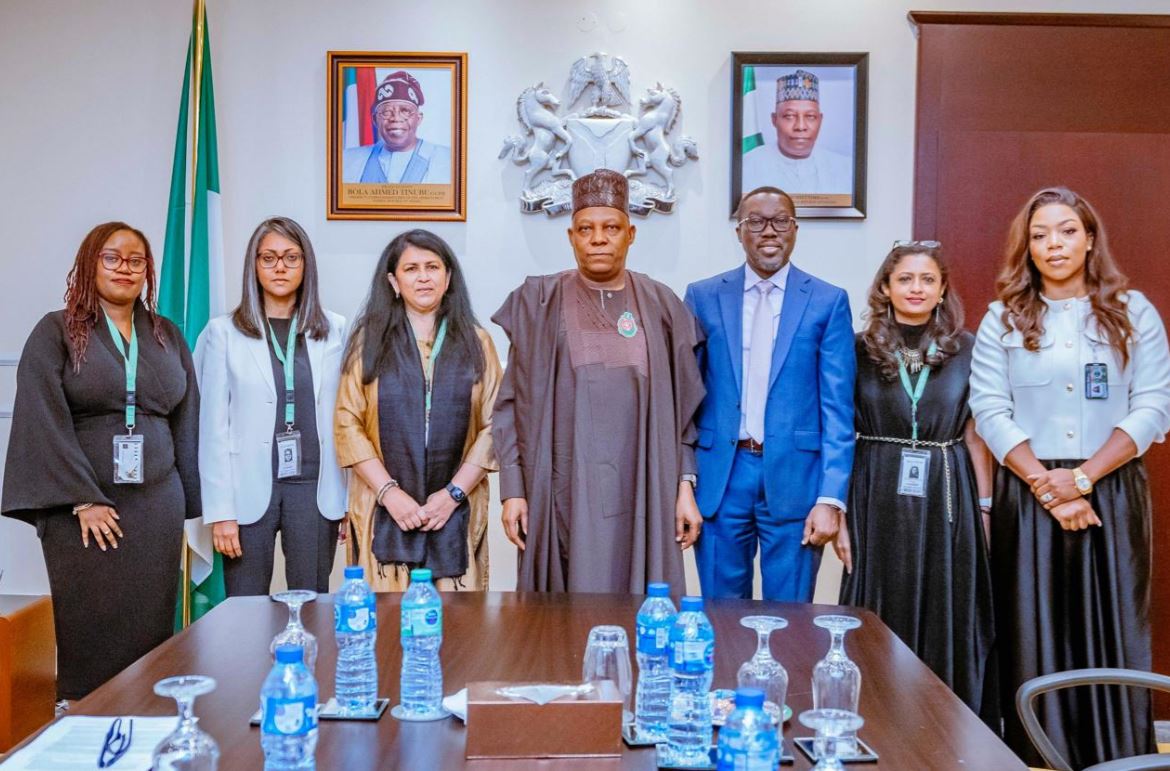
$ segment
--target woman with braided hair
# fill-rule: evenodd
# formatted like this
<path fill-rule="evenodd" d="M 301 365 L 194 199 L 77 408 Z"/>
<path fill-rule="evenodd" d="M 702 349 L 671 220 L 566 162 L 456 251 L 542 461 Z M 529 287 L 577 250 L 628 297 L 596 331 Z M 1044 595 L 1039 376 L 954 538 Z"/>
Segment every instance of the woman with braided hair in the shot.
<path fill-rule="evenodd" d="M 41 540 L 51 588 L 58 655 L 58 697 L 64 700 L 81 698 L 166 639 L 172 633 L 184 519 L 200 516 L 197 441 L 199 397 L 191 357 L 179 329 L 155 311 L 155 263 L 145 235 L 123 222 L 99 224 L 83 239 L 67 281 L 64 309 L 46 314 L 32 331 L 21 356 L 3 489 L 2 513 L 34 525 Z"/>

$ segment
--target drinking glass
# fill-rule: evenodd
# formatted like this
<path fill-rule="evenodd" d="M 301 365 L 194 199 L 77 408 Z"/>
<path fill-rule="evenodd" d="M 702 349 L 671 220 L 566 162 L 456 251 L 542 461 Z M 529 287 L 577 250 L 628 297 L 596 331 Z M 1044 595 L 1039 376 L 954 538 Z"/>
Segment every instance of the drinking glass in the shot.
<path fill-rule="evenodd" d="M 619 626 L 596 626 L 590 632 L 584 657 L 582 682 L 589 683 L 605 680 L 611 680 L 623 698 L 623 725 L 633 721 L 633 714 L 630 707 L 632 684 L 632 672 L 628 641 L 625 629 Z"/>
<path fill-rule="evenodd" d="M 310 672 L 314 671 L 318 648 L 317 638 L 307 631 L 302 624 L 300 616 L 303 605 L 316 599 L 317 593 L 310 590 L 289 590 L 272 595 L 272 599 L 288 606 L 289 612 L 289 620 L 287 626 L 273 638 L 270 647 L 271 655 L 275 657 L 276 646 L 284 644 L 296 645 L 303 648 L 305 666 Z"/>
<path fill-rule="evenodd" d="M 846 654 L 844 640 L 846 632 L 861 626 L 861 621 L 856 617 L 844 615 L 821 615 L 814 618 L 814 624 L 829 631 L 831 636 L 830 647 L 825 657 L 815 665 L 812 678 L 813 709 L 832 708 L 858 713 L 861 682 L 860 668 Z M 852 731 L 841 736 L 838 751 L 842 757 L 857 753 L 856 732 Z"/>
<path fill-rule="evenodd" d="M 213 691 L 216 686 L 215 680 L 207 676 L 185 675 L 161 680 L 155 684 L 154 691 L 158 695 L 175 699 L 178 709 L 179 722 L 175 731 L 168 736 L 154 749 L 152 757 L 152 769 L 162 769 L 181 768 L 185 771 L 216 771 L 220 752 L 217 744 L 211 736 L 197 727 L 198 718 L 194 716 L 193 705 L 196 697 Z"/>
<path fill-rule="evenodd" d="M 800 723 L 817 732 L 813 750 L 818 761 L 811 771 L 843 771 L 844 766 L 840 760 L 846 755 L 841 752 L 841 740 L 845 734 L 855 735 L 865 721 L 852 711 L 830 708 L 809 710 L 800 714 Z"/>
<path fill-rule="evenodd" d="M 740 666 L 737 676 L 738 687 L 759 689 L 765 692 L 765 712 L 776 720 L 778 734 L 783 732 L 783 712 L 789 680 L 786 670 L 779 662 L 772 657 L 770 646 L 770 636 L 772 631 L 786 628 L 789 623 L 782 617 L 757 615 L 744 617 L 740 621 L 741 625 L 755 631 L 757 635 L 757 649 L 754 655 Z"/>

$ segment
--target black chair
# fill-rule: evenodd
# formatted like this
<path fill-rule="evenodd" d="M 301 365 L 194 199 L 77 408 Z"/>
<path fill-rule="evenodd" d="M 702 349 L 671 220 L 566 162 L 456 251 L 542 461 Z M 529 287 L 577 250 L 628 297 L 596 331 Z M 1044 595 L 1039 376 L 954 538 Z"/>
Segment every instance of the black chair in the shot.
<path fill-rule="evenodd" d="M 1034 678 L 1021 685 L 1016 695 L 1016 708 L 1028 737 L 1048 766 L 1056 771 L 1073 771 L 1048 738 L 1035 714 L 1033 703 L 1036 697 L 1045 693 L 1070 687 L 1089 685 L 1111 685 L 1134 686 L 1170 693 L 1170 677 L 1141 671 L 1117 668 L 1089 668 L 1049 674 Z M 1128 758 L 1112 760 L 1083 769 L 1083 771 L 1148 771 L 1170 769 L 1170 754 L 1146 754 Z"/>

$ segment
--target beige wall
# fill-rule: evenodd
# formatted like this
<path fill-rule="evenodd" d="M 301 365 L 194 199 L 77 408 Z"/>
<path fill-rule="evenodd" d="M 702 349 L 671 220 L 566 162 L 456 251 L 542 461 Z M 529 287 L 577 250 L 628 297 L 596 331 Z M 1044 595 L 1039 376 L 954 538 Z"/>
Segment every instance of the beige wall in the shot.
<path fill-rule="evenodd" d="M 408 224 L 325 221 L 325 56 L 327 49 L 467 51 L 470 55 L 469 220 L 432 228 L 451 243 L 466 268 L 479 317 L 484 321 L 524 275 L 559 270 L 570 261 L 562 221 L 518 214 L 517 198 L 522 170 L 496 158 L 503 137 L 517 132 L 515 99 L 521 89 L 540 80 L 560 86 L 575 58 L 599 49 L 622 56 L 630 63 L 635 92 L 658 80 L 676 88 L 683 98 L 681 129 L 698 140 L 701 160 L 678 171 L 678 213 L 641 220 L 631 264 L 682 291 L 690 281 L 728 269 L 741 259 L 728 219 L 730 51 L 870 51 L 869 216 L 865 221 L 805 222 L 794 262 L 849 290 L 856 311 L 872 271 L 893 240 L 908 237 L 911 217 L 916 39 L 905 14 L 911 8 L 1165 13 L 1166 0 L 1018 0 L 1014 2 L 842 0 L 797 3 L 772 0 L 676 0 L 551 2 L 532 0 L 389 2 L 382 0 L 208 0 L 216 91 L 229 301 L 235 302 L 244 245 L 253 226 L 266 215 L 283 213 L 305 224 L 323 265 L 322 290 L 327 306 L 351 317 L 362 300 L 376 256 L 388 240 Z M 83 234 L 97 222 L 121 218 L 142 227 L 161 253 L 180 84 L 192 4 L 187 0 L 5 0 L 0 5 L 0 285 L 0 450 L 6 442 L 16 359 L 29 331 L 44 312 L 60 307 L 64 277 Z M 0 523 L 0 592 L 46 592 L 45 570 L 31 527 L 5 520 Z M 490 535 L 493 589 L 514 586 L 514 551 L 505 541 L 494 510 Z M 819 597 L 831 598 L 832 561 L 827 559 Z"/>

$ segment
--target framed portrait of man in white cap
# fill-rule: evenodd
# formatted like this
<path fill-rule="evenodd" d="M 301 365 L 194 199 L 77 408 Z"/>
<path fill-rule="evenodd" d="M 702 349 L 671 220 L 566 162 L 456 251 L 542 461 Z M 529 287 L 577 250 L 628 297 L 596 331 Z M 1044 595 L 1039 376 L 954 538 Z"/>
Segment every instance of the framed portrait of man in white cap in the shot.
<path fill-rule="evenodd" d="M 735 210 L 743 194 L 762 186 L 778 187 L 791 195 L 802 218 L 861 218 L 865 217 L 866 175 L 868 53 L 798 54 L 733 52 L 732 58 L 732 157 L 731 211 Z"/>
<path fill-rule="evenodd" d="M 467 58 L 466 53 L 390 53 L 334 51 L 328 53 L 328 72 L 327 215 L 329 219 L 466 220 Z"/>

